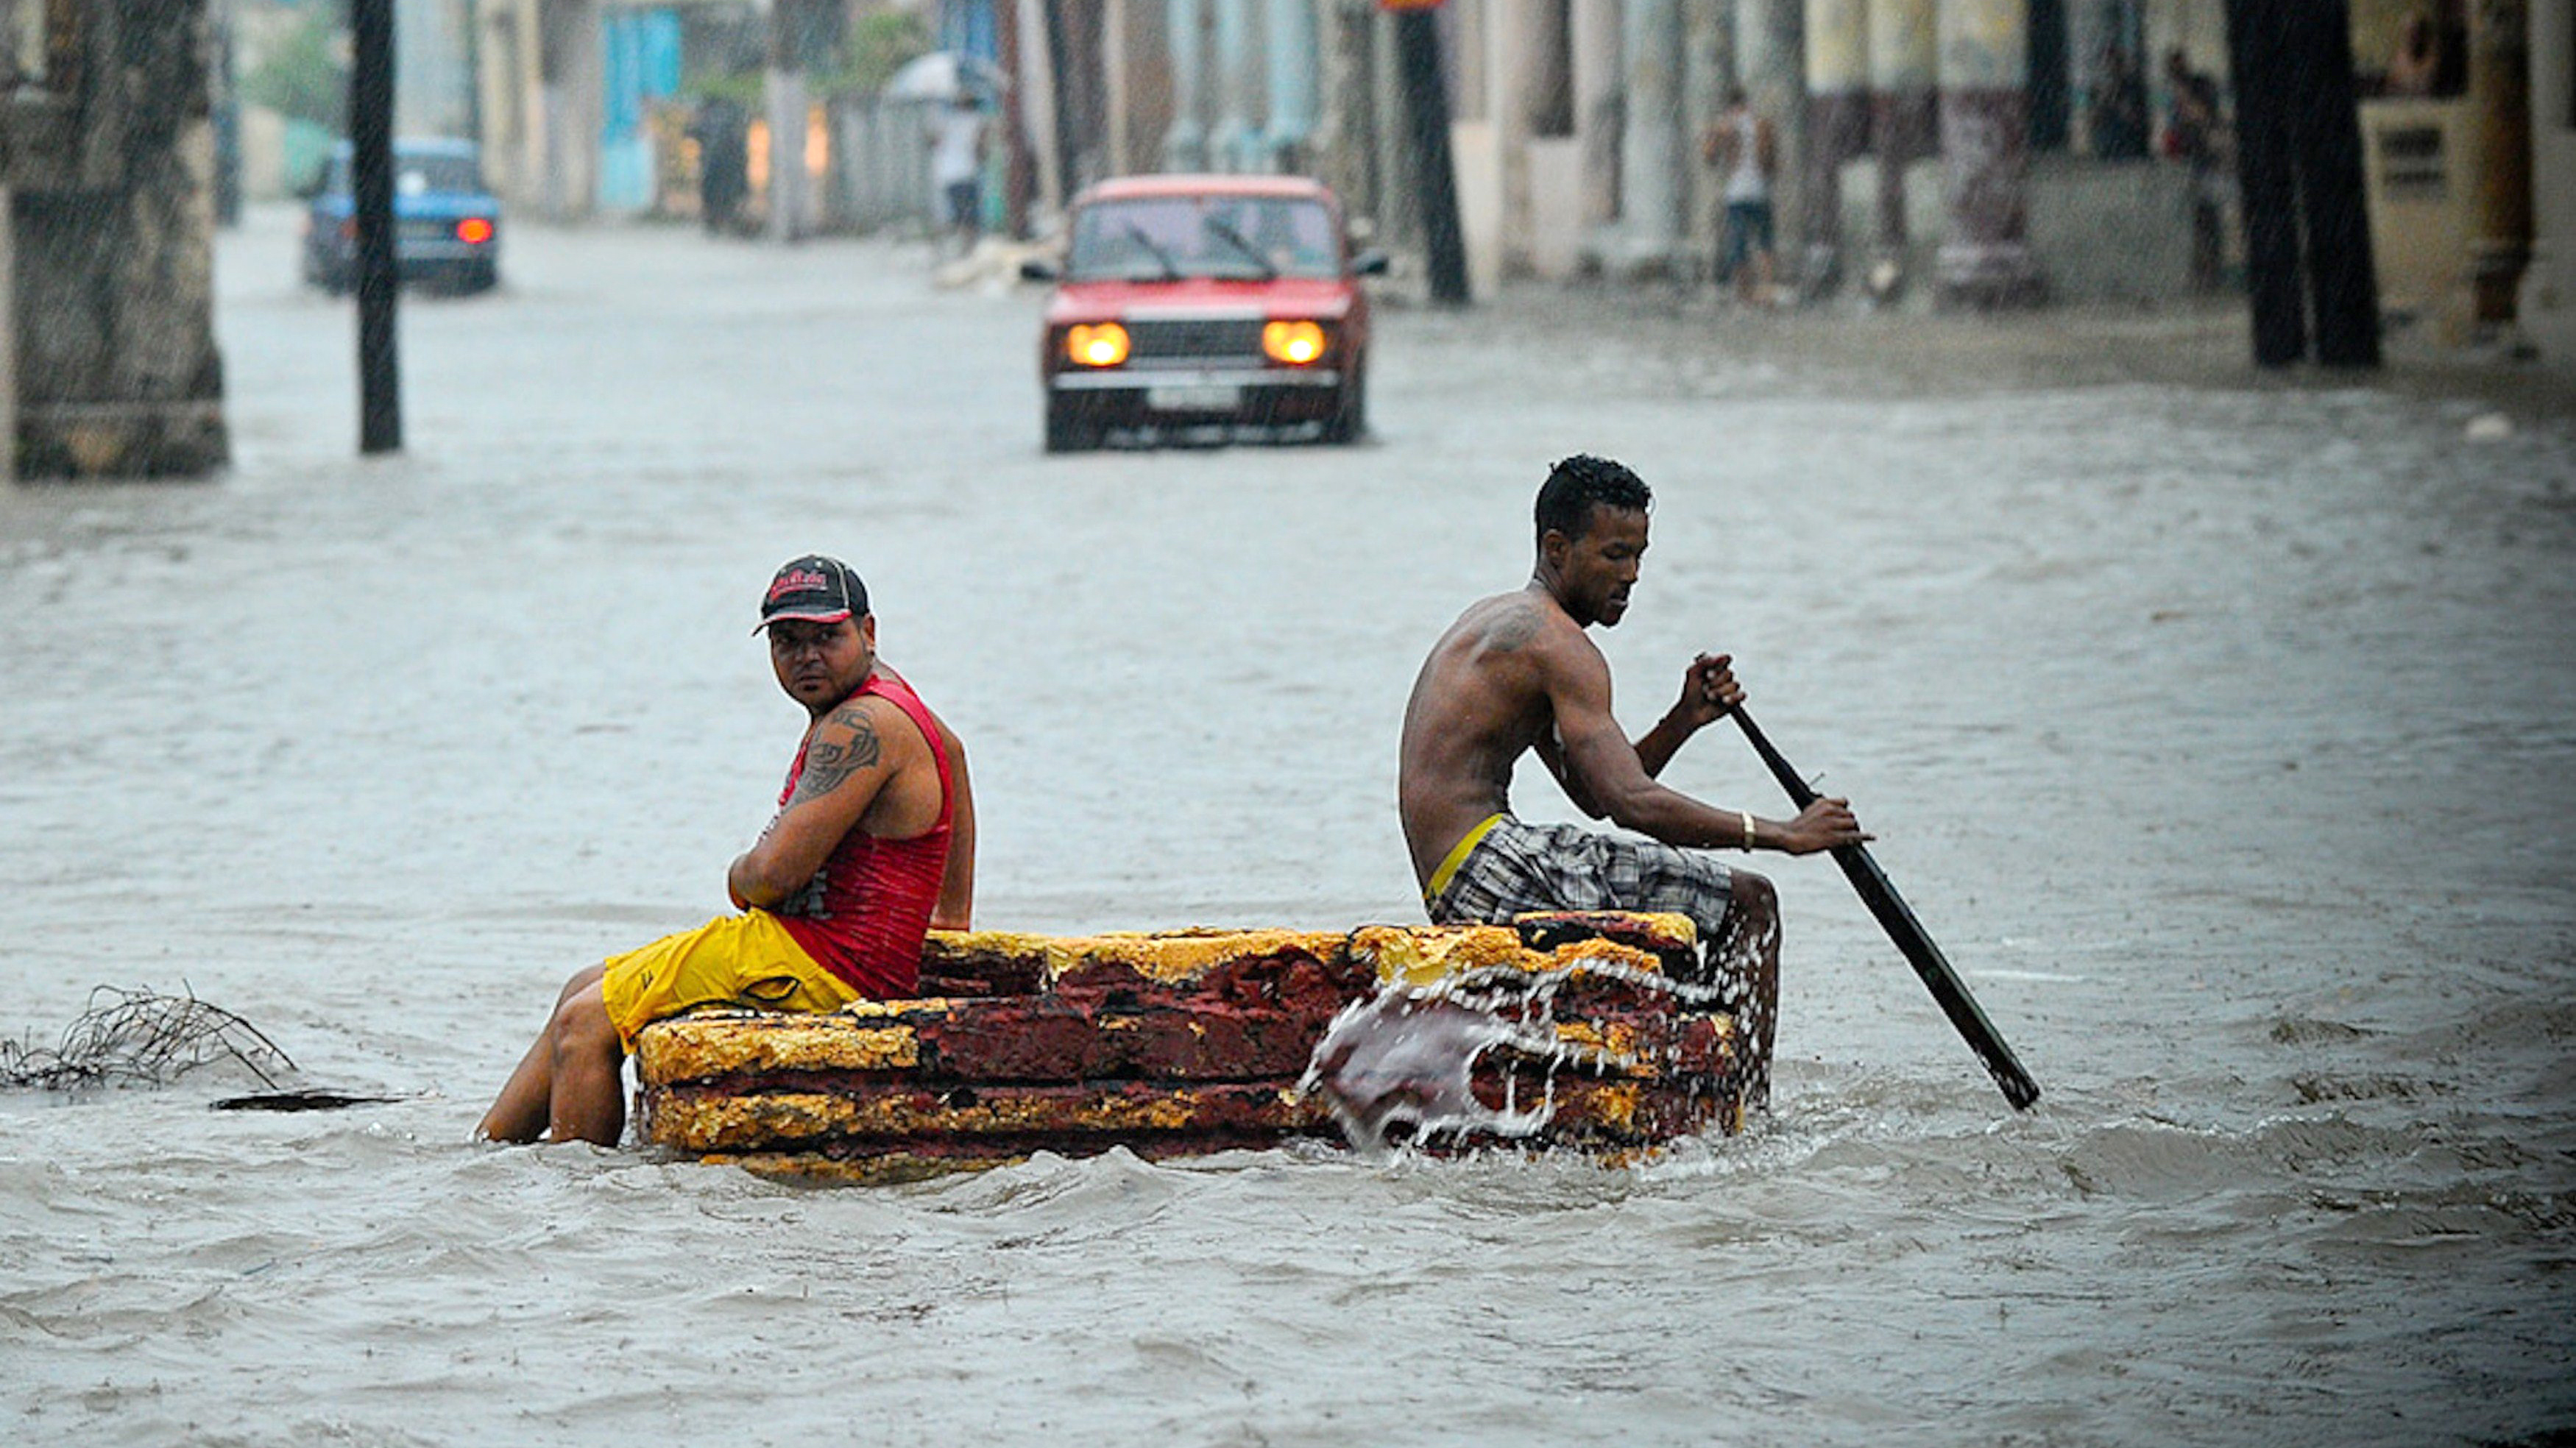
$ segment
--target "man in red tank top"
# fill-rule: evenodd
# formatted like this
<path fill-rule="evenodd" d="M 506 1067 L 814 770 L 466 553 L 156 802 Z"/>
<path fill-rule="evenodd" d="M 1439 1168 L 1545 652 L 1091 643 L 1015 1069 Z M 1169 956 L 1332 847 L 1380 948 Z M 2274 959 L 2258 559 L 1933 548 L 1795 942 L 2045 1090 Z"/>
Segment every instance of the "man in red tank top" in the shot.
<path fill-rule="evenodd" d="M 638 1032 L 651 1021 L 708 1003 L 827 1012 L 859 998 L 901 997 L 914 992 L 925 930 L 970 928 L 975 821 L 962 744 L 876 654 L 877 628 L 862 581 L 840 560 L 810 554 L 778 569 L 760 613 L 778 683 L 810 717 L 773 819 L 727 872 L 728 894 L 739 912 L 590 967 L 568 981 L 546 1026 L 478 1126 L 478 1136 L 498 1141 L 581 1140 L 615 1146 L 624 1130 L 623 1062 Z"/>

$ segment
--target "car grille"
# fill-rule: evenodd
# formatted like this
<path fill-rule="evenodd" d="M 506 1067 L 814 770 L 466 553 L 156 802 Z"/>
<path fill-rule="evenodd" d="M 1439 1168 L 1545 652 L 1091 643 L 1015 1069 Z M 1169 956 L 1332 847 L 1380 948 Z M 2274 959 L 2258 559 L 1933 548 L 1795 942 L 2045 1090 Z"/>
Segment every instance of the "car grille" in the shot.
<path fill-rule="evenodd" d="M 1140 320 L 1126 323 L 1131 343 L 1131 358 L 1139 360 L 1261 357 L 1262 319 L 1256 318 L 1205 320 Z"/>

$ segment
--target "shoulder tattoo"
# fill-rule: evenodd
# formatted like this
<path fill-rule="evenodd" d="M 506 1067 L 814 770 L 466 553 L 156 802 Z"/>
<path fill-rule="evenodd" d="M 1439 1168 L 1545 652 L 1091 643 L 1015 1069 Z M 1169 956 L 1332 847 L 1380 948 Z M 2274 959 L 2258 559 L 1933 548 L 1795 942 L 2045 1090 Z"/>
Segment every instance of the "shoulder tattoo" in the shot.
<path fill-rule="evenodd" d="M 817 740 L 810 748 L 791 804 L 831 793 L 856 773 L 879 763 L 882 753 L 881 742 L 867 713 L 853 705 L 845 705 L 833 713 L 827 722 L 845 725 L 852 731 L 847 741 Z"/>
<path fill-rule="evenodd" d="M 1498 652 L 1513 652 L 1528 644 L 1539 633 L 1540 621 L 1534 609 L 1519 607 L 1506 612 L 1485 630 L 1484 643 Z"/>

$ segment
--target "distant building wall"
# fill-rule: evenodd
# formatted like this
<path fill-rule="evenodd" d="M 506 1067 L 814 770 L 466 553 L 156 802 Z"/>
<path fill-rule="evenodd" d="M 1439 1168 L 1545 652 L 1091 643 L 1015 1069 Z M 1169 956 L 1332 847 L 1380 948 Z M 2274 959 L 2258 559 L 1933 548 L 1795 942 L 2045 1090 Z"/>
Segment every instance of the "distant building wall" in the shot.
<path fill-rule="evenodd" d="M 470 5 L 467 0 L 396 0 L 396 131 L 399 136 L 473 138 L 475 101 L 471 59 Z"/>

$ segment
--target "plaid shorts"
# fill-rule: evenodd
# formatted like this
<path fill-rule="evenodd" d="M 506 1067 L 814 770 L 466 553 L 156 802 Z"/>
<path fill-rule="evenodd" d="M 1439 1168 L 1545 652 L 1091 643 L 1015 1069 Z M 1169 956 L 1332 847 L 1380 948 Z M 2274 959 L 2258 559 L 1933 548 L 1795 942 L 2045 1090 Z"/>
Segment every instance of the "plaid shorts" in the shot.
<path fill-rule="evenodd" d="M 1734 898 L 1729 868 L 1707 852 L 1682 849 L 1653 841 L 1597 833 L 1572 824 L 1534 825 L 1501 815 L 1459 865 L 1437 898 L 1426 900 L 1432 921 L 1441 924 L 1507 924 L 1524 912 L 1617 910 L 1680 913 L 1694 921 L 1704 954 L 1721 938 L 1721 925 Z"/>

